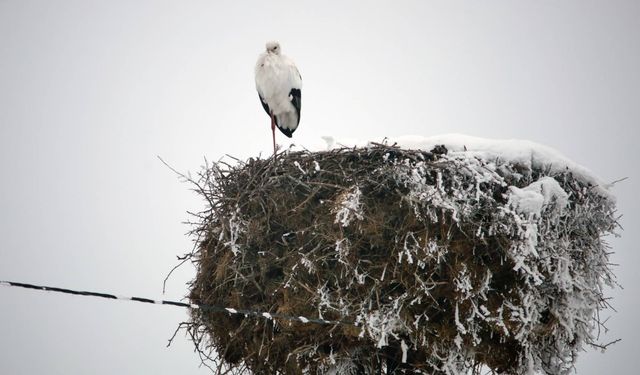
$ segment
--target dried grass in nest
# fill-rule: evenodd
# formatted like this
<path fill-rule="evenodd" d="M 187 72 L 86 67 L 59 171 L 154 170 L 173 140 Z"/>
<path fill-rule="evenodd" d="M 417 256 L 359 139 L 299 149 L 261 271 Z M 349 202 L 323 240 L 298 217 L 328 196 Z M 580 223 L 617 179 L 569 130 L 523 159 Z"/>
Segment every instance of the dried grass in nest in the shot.
<path fill-rule="evenodd" d="M 202 353 L 210 349 L 218 373 L 248 370 L 256 374 L 293 374 L 397 372 L 459 374 L 479 371 L 481 365 L 498 373 L 524 374 L 528 368 L 555 374 L 571 368 L 576 352 L 592 341 L 598 309 L 603 306 L 602 285 L 613 281 L 602 236 L 614 229 L 613 204 L 567 172 L 552 176 L 569 195 L 570 205 L 564 209 L 548 204 L 540 217 L 525 217 L 517 212 L 509 200 L 509 185 L 523 188 L 546 174 L 545 169 L 450 155 L 443 146 L 429 152 L 378 145 L 368 148 L 335 150 L 324 152 L 286 152 L 269 159 L 252 159 L 232 165 L 219 163 L 205 167 L 196 186 L 209 205 L 194 230 L 199 242 L 192 256 L 198 271 L 189 295 L 192 302 L 299 316 L 353 322 L 328 326 L 280 320 L 259 319 L 195 309 L 188 329 Z M 535 239 L 527 231 L 535 230 Z"/>

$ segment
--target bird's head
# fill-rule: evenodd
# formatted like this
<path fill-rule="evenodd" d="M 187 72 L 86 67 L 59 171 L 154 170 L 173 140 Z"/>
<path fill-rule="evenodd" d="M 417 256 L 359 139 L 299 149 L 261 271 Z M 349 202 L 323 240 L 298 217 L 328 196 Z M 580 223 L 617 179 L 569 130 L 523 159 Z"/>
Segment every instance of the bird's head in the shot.
<path fill-rule="evenodd" d="M 278 42 L 276 41 L 271 41 L 266 43 L 266 49 L 267 53 L 272 53 L 278 55 L 280 54 L 281 50 L 281 48 Z"/>

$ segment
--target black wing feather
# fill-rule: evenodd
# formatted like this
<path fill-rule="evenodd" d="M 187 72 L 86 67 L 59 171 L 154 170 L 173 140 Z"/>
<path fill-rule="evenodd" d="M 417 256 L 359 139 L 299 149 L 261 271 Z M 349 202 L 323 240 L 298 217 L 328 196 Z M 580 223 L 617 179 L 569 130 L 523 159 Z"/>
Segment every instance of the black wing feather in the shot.
<path fill-rule="evenodd" d="M 269 107 L 265 101 L 260 95 L 259 93 L 258 93 L 260 101 L 262 105 L 262 106 L 268 115 L 271 116 L 271 112 L 269 108 Z"/>
<path fill-rule="evenodd" d="M 298 121 L 296 125 L 296 126 L 299 125 L 301 109 L 301 90 L 296 88 L 292 88 L 289 94 L 291 98 L 291 101 L 296 110 L 298 117 Z"/>
<path fill-rule="evenodd" d="M 278 128 L 283 134 L 289 138 L 292 138 L 293 131 L 289 129 L 278 126 Z"/>

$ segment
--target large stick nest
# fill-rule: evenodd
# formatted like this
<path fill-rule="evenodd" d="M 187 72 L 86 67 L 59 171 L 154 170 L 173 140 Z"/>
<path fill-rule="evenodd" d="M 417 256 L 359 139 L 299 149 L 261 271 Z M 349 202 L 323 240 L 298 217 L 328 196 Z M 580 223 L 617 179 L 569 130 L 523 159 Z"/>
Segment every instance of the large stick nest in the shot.
<path fill-rule="evenodd" d="M 503 160 L 484 160 L 438 147 L 430 152 L 377 145 L 368 148 L 335 150 L 324 152 L 284 152 L 273 158 L 205 166 L 196 185 L 208 204 L 194 232 L 198 242 L 192 258 L 198 270 L 189 295 L 193 303 L 340 321 L 347 324 L 322 325 L 278 319 L 262 319 L 201 309 L 194 309 L 189 329 L 201 353 L 209 351 L 218 371 L 252 372 L 257 374 L 392 373 L 460 374 L 489 369 L 497 373 L 525 374 L 532 370 L 553 374 L 565 372 L 573 366 L 577 352 L 593 341 L 599 327 L 598 310 L 606 305 L 601 288 L 613 281 L 608 265 L 607 247 L 601 238 L 615 228 L 614 203 L 568 171 L 550 175 L 543 166 L 519 165 Z M 528 202 L 519 199 L 536 187 L 542 200 L 537 211 L 519 207 Z"/>

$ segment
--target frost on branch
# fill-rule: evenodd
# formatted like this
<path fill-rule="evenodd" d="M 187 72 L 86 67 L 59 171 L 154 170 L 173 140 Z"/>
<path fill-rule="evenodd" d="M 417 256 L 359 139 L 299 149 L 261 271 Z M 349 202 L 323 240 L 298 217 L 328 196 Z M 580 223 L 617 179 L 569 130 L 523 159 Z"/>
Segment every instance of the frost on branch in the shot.
<path fill-rule="evenodd" d="M 197 272 L 190 294 L 192 302 L 289 315 L 342 321 L 351 323 L 327 326 L 278 319 L 256 319 L 199 309 L 193 311 L 190 332 L 202 352 L 212 350 L 212 360 L 220 362 L 219 372 L 249 369 L 252 373 L 327 374 L 393 373 L 466 374 L 488 368 L 497 373 L 528 374 L 535 372 L 561 374 L 571 370 L 578 352 L 595 340 L 599 309 L 606 307 L 603 288 L 614 281 L 608 265 L 608 249 L 602 238 L 615 228 L 615 202 L 603 187 L 569 169 L 549 168 L 543 162 L 512 160 L 507 157 L 488 157 L 464 151 L 450 152 L 441 146 L 429 151 L 407 150 L 381 144 L 363 148 L 346 148 L 323 152 L 287 152 L 266 160 L 252 159 L 232 166 L 219 163 L 205 169 L 197 186 L 208 205 L 194 231 L 199 241 L 193 257 Z"/>

